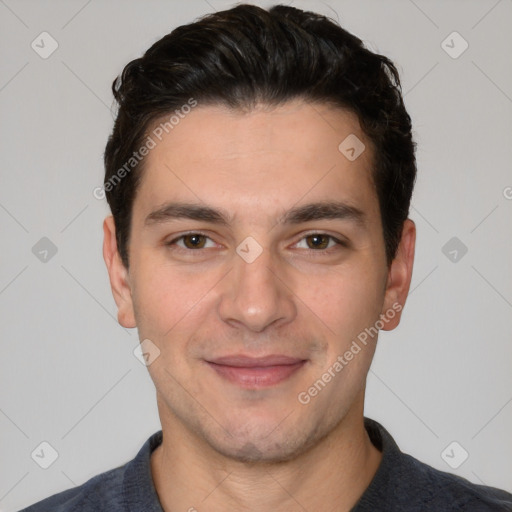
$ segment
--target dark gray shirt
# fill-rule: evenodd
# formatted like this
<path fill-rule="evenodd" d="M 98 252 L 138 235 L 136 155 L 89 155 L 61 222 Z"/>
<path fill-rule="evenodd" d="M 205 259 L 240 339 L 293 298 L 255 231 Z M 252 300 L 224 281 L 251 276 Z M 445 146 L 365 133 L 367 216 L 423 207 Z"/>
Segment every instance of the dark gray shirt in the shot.
<path fill-rule="evenodd" d="M 461 477 L 437 470 L 400 451 L 392 436 L 376 421 L 365 418 L 365 426 L 372 442 L 383 454 L 381 463 L 372 481 L 351 512 L 382 512 L 471 511 L 479 512 L 492 511 L 512 511 L 512 494 L 495 488 L 473 484 Z M 54 495 L 26 508 L 22 512 L 163 512 L 153 483 L 150 466 L 151 453 L 162 441 L 162 431 L 158 431 L 147 440 L 133 460 L 121 466 L 98 475 L 79 486 Z"/>

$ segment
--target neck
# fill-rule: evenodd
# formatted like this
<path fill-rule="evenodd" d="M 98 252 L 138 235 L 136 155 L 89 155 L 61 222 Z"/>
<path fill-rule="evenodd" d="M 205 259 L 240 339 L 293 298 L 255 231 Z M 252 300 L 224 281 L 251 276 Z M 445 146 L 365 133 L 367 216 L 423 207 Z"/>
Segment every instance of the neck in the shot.
<path fill-rule="evenodd" d="M 169 415 L 162 417 L 163 443 L 152 453 L 151 466 L 153 480 L 163 508 L 166 512 L 177 510 L 219 512 L 228 509 L 259 512 L 268 511 L 283 512 L 311 510 L 348 511 L 353 507 L 370 483 L 380 463 L 382 455 L 372 444 L 364 427 L 362 398 L 359 405 L 351 410 L 331 433 L 313 447 L 292 460 L 276 463 L 245 463 L 224 457 L 184 428 L 176 418 Z"/>

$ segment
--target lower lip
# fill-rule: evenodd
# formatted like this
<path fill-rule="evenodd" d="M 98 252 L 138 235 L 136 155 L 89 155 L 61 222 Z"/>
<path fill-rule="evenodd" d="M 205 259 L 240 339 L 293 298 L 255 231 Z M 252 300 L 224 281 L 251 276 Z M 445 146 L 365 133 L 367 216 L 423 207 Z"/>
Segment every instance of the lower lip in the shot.
<path fill-rule="evenodd" d="M 209 366 L 215 370 L 221 377 L 241 387 L 254 389 L 272 386 L 284 381 L 289 378 L 296 372 L 303 367 L 306 361 L 302 361 L 295 364 L 289 365 L 281 365 L 262 367 L 238 367 L 222 365 L 208 362 Z"/>

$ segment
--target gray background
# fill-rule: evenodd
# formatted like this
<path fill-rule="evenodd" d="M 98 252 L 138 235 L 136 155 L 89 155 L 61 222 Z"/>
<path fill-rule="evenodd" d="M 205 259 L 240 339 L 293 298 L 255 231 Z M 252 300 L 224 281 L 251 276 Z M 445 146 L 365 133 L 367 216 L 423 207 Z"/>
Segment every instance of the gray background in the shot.
<path fill-rule="evenodd" d="M 0 511 L 13 511 L 132 459 L 146 438 L 159 428 L 154 389 L 146 369 L 132 354 L 138 340 L 136 331 L 120 328 L 101 252 L 103 217 L 109 213 L 105 201 L 96 200 L 92 190 L 102 183 L 102 152 L 112 126 L 112 81 L 124 65 L 173 28 L 203 14 L 234 5 L 224 1 L 28 1 L 0 0 L 1 74 L 0 78 L 1 150 L 0 224 L 2 231 L 0 278 L 0 318 L 2 349 L 0 373 Z M 512 74 L 510 65 L 512 1 L 331 1 L 325 2 L 287 2 L 337 18 L 372 48 L 391 57 L 401 70 L 406 104 L 415 125 L 419 174 L 411 215 L 418 228 L 417 252 L 411 291 L 400 327 L 382 335 L 368 381 L 366 415 L 382 422 L 403 450 L 441 470 L 454 472 L 476 482 L 512 490 L 512 344 L 511 214 L 512 210 Z M 30 46 L 43 30 L 49 32 L 60 46 L 49 58 L 43 59 Z M 42 469 L 30 455 L 45 440 L 60 454 L 48 469 Z M 35 257 L 45 236 L 57 247 L 57 254 L 48 253 L 46 263 Z M 456 54 L 464 46 L 459 36 L 443 41 L 456 30 L 470 46 L 455 59 L 444 48 Z M 461 461 L 461 446 L 470 456 L 455 470 L 444 461 Z M 443 248 L 452 237 L 457 237 L 454 247 Z M 469 250 L 463 256 L 461 243 Z"/>

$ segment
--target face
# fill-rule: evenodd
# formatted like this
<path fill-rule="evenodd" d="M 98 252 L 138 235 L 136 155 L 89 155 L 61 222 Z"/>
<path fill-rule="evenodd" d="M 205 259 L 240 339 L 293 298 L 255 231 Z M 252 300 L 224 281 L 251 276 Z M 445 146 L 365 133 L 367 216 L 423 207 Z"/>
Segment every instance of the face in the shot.
<path fill-rule="evenodd" d="M 286 460 L 316 444 L 355 412 L 362 415 L 365 380 L 375 348 L 375 324 L 385 316 L 379 327 L 389 329 L 396 327 L 410 282 L 414 243 L 414 225 L 407 220 L 399 252 L 391 267 L 387 267 L 378 202 L 371 176 L 372 151 L 355 115 L 329 106 L 295 101 L 271 110 L 261 107 L 250 113 L 237 113 L 218 106 L 198 106 L 182 119 L 146 156 L 144 174 L 134 202 L 129 253 L 129 272 L 122 265 L 116 249 L 112 218 L 106 219 L 104 252 L 122 326 L 138 328 L 140 340 L 147 340 L 161 352 L 148 368 L 157 390 L 159 410 L 164 430 L 172 425 L 178 436 L 203 444 L 225 456 L 241 460 Z M 357 159 L 337 147 L 348 137 L 356 136 L 366 147 Z"/>

